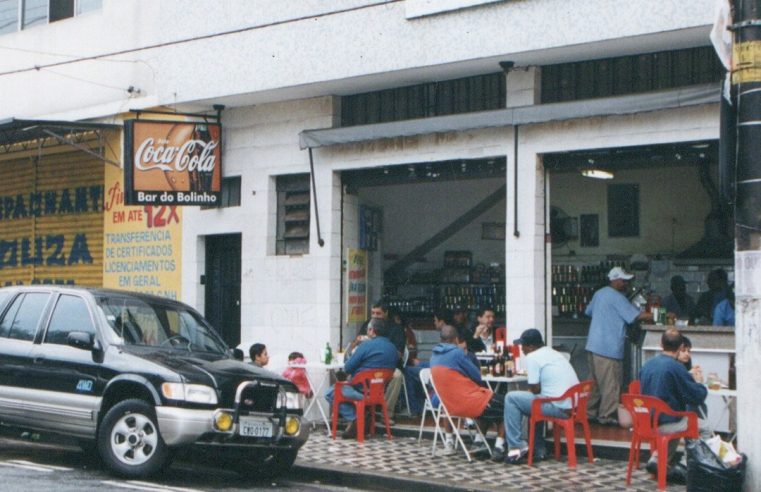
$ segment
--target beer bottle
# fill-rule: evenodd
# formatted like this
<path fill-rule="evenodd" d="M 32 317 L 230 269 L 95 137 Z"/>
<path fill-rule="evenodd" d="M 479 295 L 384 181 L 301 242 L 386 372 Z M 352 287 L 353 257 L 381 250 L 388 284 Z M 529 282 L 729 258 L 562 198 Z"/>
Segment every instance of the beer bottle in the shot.
<path fill-rule="evenodd" d="M 327 365 L 331 364 L 332 360 L 332 350 L 328 341 L 326 344 L 324 355 L 324 363 Z"/>

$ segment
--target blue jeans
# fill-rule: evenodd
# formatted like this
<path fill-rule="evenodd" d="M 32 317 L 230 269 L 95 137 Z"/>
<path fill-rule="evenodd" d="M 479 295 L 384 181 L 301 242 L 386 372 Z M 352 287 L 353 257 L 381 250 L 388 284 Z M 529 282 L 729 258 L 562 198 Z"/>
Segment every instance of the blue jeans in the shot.
<path fill-rule="evenodd" d="M 339 414 L 341 418 L 350 421 L 356 420 L 356 408 L 353 404 L 347 403 L 341 403 L 339 406 Z M 343 385 L 342 394 L 345 398 L 349 398 L 355 400 L 362 400 L 364 397 L 362 392 L 349 385 Z M 332 410 L 333 400 L 335 387 L 333 386 L 326 391 L 325 398 Z"/>
<path fill-rule="evenodd" d="M 404 368 L 403 372 L 405 379 L 405 383 L 409 399 L 410 411 L 412 415 L 418 415 L 422 412 L 425 399 L 420 382 L 420 378 L 419 375 L 424 366 L 409 366 Z"/>
<path fill-rule="evenodd" d="M 532 403 L 534 399 L 541 396 L 527 391 L 509 391 L 505 398 L 505 422 L 506 440 L 508 445 L 508 449 L 522 449 L 527 447 L 527 443 L 522 436 L 522 420 L 524 416 L 530 416 Z M 545 456 L 545 448 L 543 432 L 544 430 L 544 422 L 536 423 L 534 446 L 534 456 Z M 564 418 L 567 416 L 566 412 L 552 403 L 544 403 L 541 408 L 544 416 Z"/>

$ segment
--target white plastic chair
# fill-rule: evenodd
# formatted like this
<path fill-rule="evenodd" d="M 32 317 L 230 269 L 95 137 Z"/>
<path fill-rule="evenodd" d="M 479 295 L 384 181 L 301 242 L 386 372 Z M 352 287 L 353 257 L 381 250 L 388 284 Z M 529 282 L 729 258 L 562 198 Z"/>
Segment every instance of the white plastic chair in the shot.
<path fill-rule="evenodd" d="M 452 415 L 448 411 L 444 402 L 441 398 L 440 394 L 436 388 L 436 385 L 433 377 L 431 377 L 431 383 L 434 390 L 439 397 L 440 402 L 439 411 L 439 416 L 444 415 L 449 422 L 458 444 L 462 449 L 465 454 L 468 461 L 472 462 L 471 452 L 464 443 L 460 431 L 460 422 L 468 417 Z M 473 419 L 474 426 L 473 426 L 477 436 L 480 436 L 480 440 L 491 457 L 493 454 L 484 434 L 481 430 L 476 419 Z M 435 433 L 434 438 L 434 453 L 437 436 Z"/>
<path fill-rule="evenodd" d="M 440 425 L 440 406 L 434 407 L 431 396 L 428 390 L 428 387 L 431 383 L 431 373 L 430 368 L 423 368 L 419 375 L 425 397 L 425 401 L 420 424 L 418 440 L 418 445 L 421 444 L 423 429 L 427 413 L 430 412 L 435 424 L 434 437 L 432 448 L 432 456 L 435 455 L 435 451 L 438 438 L 440 435 L 442 443 L 445 443 L 444 438 L 443 431 Z"/>
<path fill-rule="evenodd" d="M 402 388 L 406 410 L 406 414 L 404 415 L 411 416 L 411 410 L 409 401 L 409 397 L 406 385 L 406 377 L 402 369 Z M 409 358 L 409 350 L 405 344 L 402 363 L 402 368 L 405 368 L 407 366 L 407 362 Z"/>

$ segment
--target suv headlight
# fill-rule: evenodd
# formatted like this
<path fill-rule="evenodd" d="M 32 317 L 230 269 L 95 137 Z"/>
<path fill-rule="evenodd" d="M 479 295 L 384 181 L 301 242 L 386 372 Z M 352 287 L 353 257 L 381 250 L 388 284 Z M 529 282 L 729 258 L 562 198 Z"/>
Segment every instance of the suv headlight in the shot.
<path fill-rule="evenodd" d="M 296 410 L 303 409 L 305 400 L 304 395 L 298 392 L 281 391 L 279 395 L 277 408 L 285 408 L 291 410 Z"/>
<path fill-rule="evenodd" d="M 171 400 L 178 400 L 196 403 L 215 405 L 218 403 L 217 395 L 215 390 L 208 386 L 196 384 L 172 383 L 163 383 L 161 387 L 163 396 Z"/>

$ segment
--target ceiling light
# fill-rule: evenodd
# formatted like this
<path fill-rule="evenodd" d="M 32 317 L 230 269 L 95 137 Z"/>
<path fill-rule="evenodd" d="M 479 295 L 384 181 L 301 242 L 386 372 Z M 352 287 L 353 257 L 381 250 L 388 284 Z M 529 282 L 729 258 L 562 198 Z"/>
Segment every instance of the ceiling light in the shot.
<path fill-rule="evenodd" d="M 586 168 L 581 170 L 581 174 L 585 177 L 597 179 L 613 179 L 614 175 L 612 172 L 606 170 L 595 168 Z"/>

